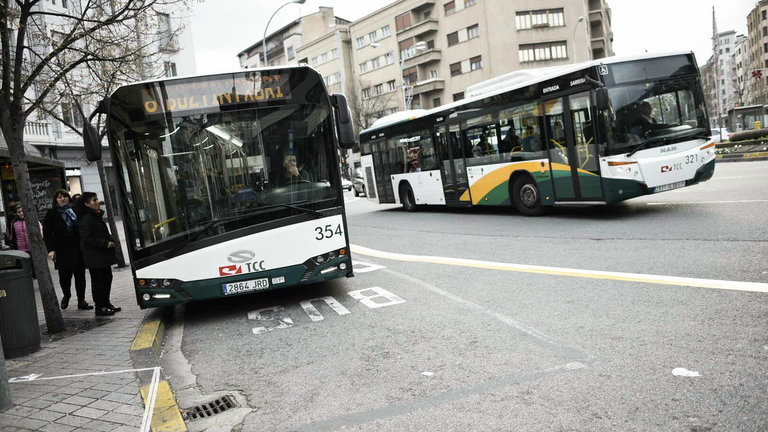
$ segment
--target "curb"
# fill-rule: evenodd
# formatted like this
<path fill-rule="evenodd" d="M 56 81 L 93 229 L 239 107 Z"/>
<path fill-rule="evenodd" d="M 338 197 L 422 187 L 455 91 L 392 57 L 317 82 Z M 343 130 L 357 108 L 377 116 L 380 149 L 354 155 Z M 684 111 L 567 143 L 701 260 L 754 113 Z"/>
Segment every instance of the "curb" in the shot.
<path fill-rule="evenodd" d="M 166 324 L 170 310 L 166 311 L 160 308 L 150 309 L 146 314 L 130 348 L 130 355 L 134 369 L 141 369 L 135 373 L 140 381 L 141 395 L 145 405 L 152 405 L 151 429 L 155 431 L 184 432 L 188 430 L 179 409 L 169 382 L 164 379 L 156 380 L 155 371 L 160 371 L 160 360 L 161 347 L 165 334 Z"/>
<path fill-rule="evenodd" d="M 763 160 L 768 159 L 768 152 L 753 152 L 751 153 L 733 154 L 717 155 L 717 162 L 735 162 L 748 161 Z"/>

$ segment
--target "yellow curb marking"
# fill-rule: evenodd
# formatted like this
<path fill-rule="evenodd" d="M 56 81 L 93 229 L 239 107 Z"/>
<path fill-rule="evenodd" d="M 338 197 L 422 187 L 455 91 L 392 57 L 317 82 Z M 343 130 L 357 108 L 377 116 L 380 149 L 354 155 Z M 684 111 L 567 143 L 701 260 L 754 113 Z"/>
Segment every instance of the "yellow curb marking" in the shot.
<path fill-rule="evenodd" d="M 657 275 L 588 270 L 542 266 L 494 262 L 466 259 L 402 254 L 380 251 L 356 245 L 350 245 L 353 253 L 380 258 L 400 261 L 428 263 L 517 272 L 554 275 L 570 277 L 588 278 L 667 285 L 686 286 L 703 288 L 752 292 L 768 293 L 768 283 L 763 283 L 715 280 Z"/>
<path fill-rule="evenodd" d="M 156 337 L 160 330 L 162 324 L 160 320 L 143 323 L 138 332 L 130 349 L 132 351 L 150 348 L 154 348 L 156 352 L 159 347 L 160 338 Z"/>
<path fill-rule="evenodd" d="M 163 380 L 157 384 L 156 398 L 152 417 L 151 426 L 152 430 L 156 432 L 166 431 L 173 432 L 184 432 L 188 430 L 181 415 L 168 382 Z M 141 388 L 141 394 L 146 404 L 150 389 L 150 385 L 146 385 Z"/>

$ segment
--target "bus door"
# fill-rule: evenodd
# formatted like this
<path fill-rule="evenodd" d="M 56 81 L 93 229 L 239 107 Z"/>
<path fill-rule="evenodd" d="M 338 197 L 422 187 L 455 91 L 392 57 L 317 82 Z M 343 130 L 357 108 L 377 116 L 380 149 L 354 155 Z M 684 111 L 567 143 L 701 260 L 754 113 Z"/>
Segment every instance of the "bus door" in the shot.
<path fill-rule="evenodd" d="M 544 101 L 547 145 L 556 201 L 602 201 L 602 194 L 596 145 L 593 132 L 589 93 L 585 92 Z"/>
<path fill-rule="evenodd" d="M 438 125 L 434 130 L 440 152 L 440 167 L 443 178 L 443 183 L 445 199 L 447 205 L 471 205 L 471 199 L 469 198 L 468 185 L 466 170 L 464 149 L 461 130 L 459 123 L 454 124 Z"/>

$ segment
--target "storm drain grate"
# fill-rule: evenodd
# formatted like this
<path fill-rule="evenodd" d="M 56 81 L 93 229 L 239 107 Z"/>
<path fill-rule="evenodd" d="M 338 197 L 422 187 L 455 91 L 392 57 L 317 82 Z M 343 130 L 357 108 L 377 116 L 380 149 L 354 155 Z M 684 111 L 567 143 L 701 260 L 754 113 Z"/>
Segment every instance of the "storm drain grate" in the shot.
<path fill-rule="evenodd" d="M 235 399 L 230 395 L 226 395 L 210 402 L 204 403 L 200 405 L 189 408 L 186 411 L 185 419 L 189 421 L 207 418 L 219 414 L 236 407 Z"/>

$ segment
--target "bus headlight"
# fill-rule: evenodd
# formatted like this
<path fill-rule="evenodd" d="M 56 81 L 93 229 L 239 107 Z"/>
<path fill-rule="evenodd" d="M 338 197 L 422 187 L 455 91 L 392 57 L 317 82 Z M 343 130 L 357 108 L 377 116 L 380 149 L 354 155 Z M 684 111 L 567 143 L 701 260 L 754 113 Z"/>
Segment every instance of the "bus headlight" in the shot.
<path fill-rule="evenodd" d="M 151 298 L 150 294 L 145 293 L 144 295 L 143 293 L 142 299 L 145 301 L 149 301 Z"/>

